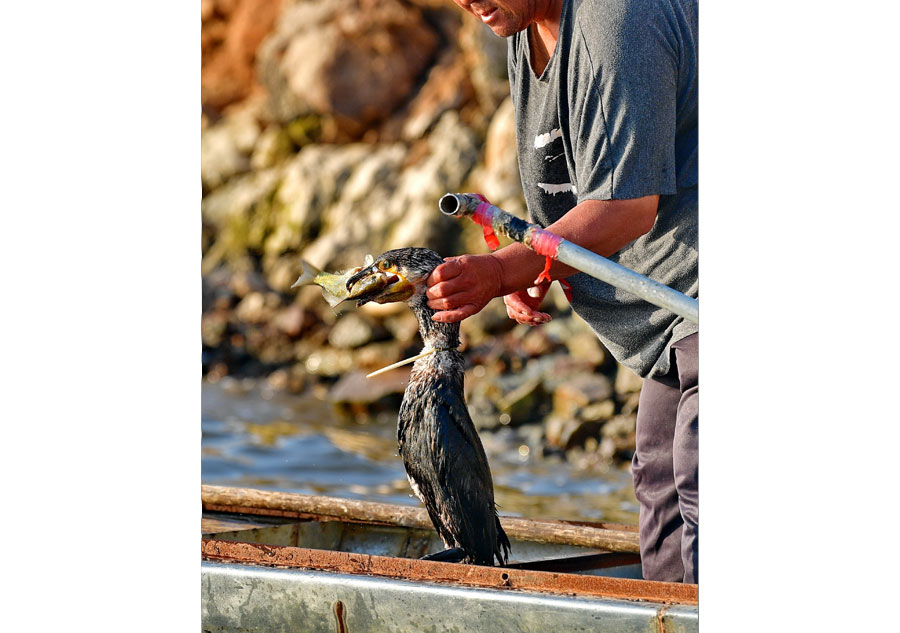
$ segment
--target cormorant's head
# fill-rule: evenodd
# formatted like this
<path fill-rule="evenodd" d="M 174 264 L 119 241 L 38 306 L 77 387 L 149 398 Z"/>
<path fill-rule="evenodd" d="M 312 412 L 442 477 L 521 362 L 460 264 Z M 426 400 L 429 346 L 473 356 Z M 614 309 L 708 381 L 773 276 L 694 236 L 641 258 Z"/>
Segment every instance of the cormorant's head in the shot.
<path fill-rule="evenodd" d="M 428 248 L 403 248 L 388 251 L 377 257 L 371 265 L 361 270 L 347 280 L 346 285 L 350 298 L 357 300 L 357 307 L 369 302 L 386 303 L 405 301 L 426 290 L 426 280 L 432 270 L 442 263 L 442 257 Z"/>

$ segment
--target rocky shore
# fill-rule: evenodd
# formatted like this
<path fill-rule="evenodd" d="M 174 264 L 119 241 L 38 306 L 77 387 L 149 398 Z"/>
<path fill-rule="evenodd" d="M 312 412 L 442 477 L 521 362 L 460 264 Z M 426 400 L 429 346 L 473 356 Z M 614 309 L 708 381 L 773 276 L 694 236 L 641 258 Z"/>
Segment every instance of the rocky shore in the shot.
<path fill-rule="evenodd" d="M 447 218 L 437 211 L 437 200 L 446 192 L 478 191 L 503 208 L 524 218 L 524 204 L 516 166 L 513 115 L 505 72 L 505 43 L 445 0 L 203 0 L 202 5 L 202 333 L 204 379 L 215 382 L 227 376 L 260 378 L 274 388 L 311 395 L 333 403 L 335 413 L 363 421 L 397 409 L 409 370 L 407 366 L 367 381 L 364 374 L 418 352 L 421 345 L 413 316 L 403 304 L 330 309 L 315 286 L 290 291 L 301 257 L 323 269 L 336 270 L 360 264 L 366 254 L 404 246 L 428 246 L 445 255 L 487 251 L 477 227 Z M 533 329 L 510 322 L 499 299 L 462 325 L 463 348 L 467 361 L 467 397 L 474 421 L 484 433 L 509 425 L 532 429 L 546 454 L 558 453 L 586 467 L 605 467 L 631 458 L 640 379 L 612 359 L 583 321 L 573 315 L 556 284 L 546 306 L 554 321 Z"/>

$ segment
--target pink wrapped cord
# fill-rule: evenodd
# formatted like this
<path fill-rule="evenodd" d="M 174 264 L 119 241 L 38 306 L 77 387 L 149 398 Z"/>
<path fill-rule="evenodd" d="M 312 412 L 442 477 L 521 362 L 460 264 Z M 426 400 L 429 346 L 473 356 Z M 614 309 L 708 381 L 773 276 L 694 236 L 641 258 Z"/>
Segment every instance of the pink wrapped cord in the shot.
<path fill-rule="evenodd" d="M 492 221 L 493 215 L 492 206 L 485 197 L 479 194 L 472 194 L 483 202 L 477 206 L 471 220 L 482 226 L 484 239 L 490 250 L 493 251 L 499 247 L 499 241 L 492 227 Z"/>
<path fill-rule="evenodd" d="M 562 241 L 561 237 L 542 229 L 535 229 L 531 236 L 531 246 L 536 253 L 545 257 L 545 264 L 544 268 L 534 283 L 537 285 L 545 281 L 552 281 L 549 274 L 552 264 L 552 260 L 556 258 L 559 245 Z"/>

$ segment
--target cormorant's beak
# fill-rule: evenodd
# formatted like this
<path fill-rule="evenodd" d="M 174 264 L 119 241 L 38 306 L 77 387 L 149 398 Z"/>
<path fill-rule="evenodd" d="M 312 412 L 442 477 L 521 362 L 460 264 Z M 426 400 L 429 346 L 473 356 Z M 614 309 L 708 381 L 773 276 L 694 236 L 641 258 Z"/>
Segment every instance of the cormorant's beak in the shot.
<path fill-rule="evenodd" d="M 358 307 L 373 300 L 381 304 L 408 300 L 415 292 L 415 287 L 394 267 L 382 268 L 378 262 L 361 270 L 347 280 L 346 285 L 348 292 L 348 298 L 357 300 Z"/>

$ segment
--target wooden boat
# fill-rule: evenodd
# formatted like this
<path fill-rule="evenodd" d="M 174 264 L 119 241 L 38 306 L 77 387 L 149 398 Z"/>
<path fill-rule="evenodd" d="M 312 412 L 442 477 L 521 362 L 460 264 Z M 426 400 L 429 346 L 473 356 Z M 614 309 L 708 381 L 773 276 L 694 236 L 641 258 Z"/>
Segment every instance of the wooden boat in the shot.
<path fill-rule="evenodd" d="M 380 503 L 216 486 L 202 486 L 202 629 L 211 632 L 295 631 L 328 633 L 454 631 L 546 633 L 553 631 L 679 632 L 698 630 L 698 586 L 641 580 L 636 527 L 612 524 L 500 518 L 513 546 L 508 567 L 489 567 L 418 560 L 425 554 L 443 549 L 424 509 Z"/>

